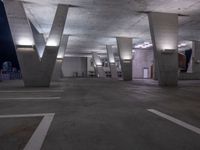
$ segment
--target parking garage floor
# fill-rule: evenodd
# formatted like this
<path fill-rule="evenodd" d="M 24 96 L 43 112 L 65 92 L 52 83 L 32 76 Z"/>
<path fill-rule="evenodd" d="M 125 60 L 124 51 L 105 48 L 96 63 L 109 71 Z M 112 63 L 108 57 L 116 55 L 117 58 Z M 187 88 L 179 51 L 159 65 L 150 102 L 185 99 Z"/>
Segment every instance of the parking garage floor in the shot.
<path fill-rule="evenodd" d="M 200 81 L 180 81 L 179 87 L 169 88 L 159 87 L 155 81 L 149 80 L 135 80 L 131 82 L 118 81 L 106 79 L 64 79 L 59 82 L 53 83 L 50 88 L 24 88 L 21 81 L 5 81 L 0 83 L 0 150 L 94 150 L 200 150 Z"/>

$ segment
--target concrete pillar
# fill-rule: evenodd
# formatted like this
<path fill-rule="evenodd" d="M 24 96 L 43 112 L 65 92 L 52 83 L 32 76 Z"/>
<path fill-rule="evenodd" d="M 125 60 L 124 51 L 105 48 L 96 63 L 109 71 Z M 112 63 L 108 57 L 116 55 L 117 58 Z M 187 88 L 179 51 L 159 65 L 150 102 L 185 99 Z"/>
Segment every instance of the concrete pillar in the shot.
<path fill-rule="evenodd" d="M 178 81 L 178 16 L 177 14 L 159 13 L 155 13 L 153 12 L 148 14 L 149 20 L 150 29 L 153 46 L 155 62 L 156 71 L 158 76 L 159 85 L 164 86 L 176 86 Z"/>
<path fill-rule="evenodd" d="M 110 68 L 111 73 L 111 77 L 116 79 L 117 77 L 118 79 L 117 67 L 115 63 L 115 59 L 113 50 L 111 45 L 108 45 L 106 46 L 107 50 L 108 60 Z"/>
<path fill-rule="evenodd" d="M 102 62 L 100 58 L 100 55 L 99 57 L 97 53 L 93 53 L 92 55 L 93 57 L 95 70 L 96 70 L 97 77 L 104 78 L 106 78 L 106 75 L 103 69 Z"/>
<path fill-rule="evenodd" d="M 132 38 L 125 38 L 120 37 L 115 39 L 117 39 L 117 42 L 118 48 L 120 59 L 122 71 L 123 80 L 128 81 L 132 80 L 132 62 L 133 58 L 132 53 Z"/>
<path fill-rule="evenodd" d="M 41 87 L 45 86 L 46 87 L 50 85 L 51 78 L 58 52 L 61 39 L 63 32 L 68 11 L 68 5 L 58 5 L 57 9 L 51 30 L 42 57 L 40 59 L 36 49 L 36 41 L 35 43 L 33 32 L 31 28 L 30 23 L 26 16 L 26 14 L 21 1 L 6 0 L 4 3 L 12 35 L 16 48 L 16 50 L 25 86 L 34 86 Z"/>
<path fill-rule="evenodd" d="M 61 79 L 63 73 L 62 72 L 62 64 L 65 53 L 67 47 L 68 39 L 69 36 L 67 35 L 63 35 L 61 41 L 59 48 L 59 49 L 55 65 L 52 77 L 52 81 L 56 81 L 60 80 L 60 77 Z M 35 46 L 37 50 L 39 57 L 42 58 L 46 43 L 45 39 L 43 35 L 44 34 L 39 33 L 38 31 L 32 23 L 30 22 L 31 27 L 33 34 L 33 35 L 35 42 Z"/>
<path fill-rule="evenodd" d="M 54 68 L 52 79 L 52 81 L 59 81 L 63 76 L 62 68 L 63 60 L 64 59 L 58 59 L 57 57 L 56 62 Z"/>
<path fill-rule="evenodd" d="M 192 50 L 192 73 L 196 73 L 200 74 L 200 41 L 193 41 Z"/>
<path fill-rule="evenodd" d="M 61 38 L 61 42 L 58 53 L 55 65 L 52 78 L 53 81 L 57 81 L 61 79 L 63 77 L 62 66 L 65 53 L 65 52 L 67 48 L 68 38 L 70 36 L 66 35 L 63 35 L 62 40 Z"/>
<path fill-rule="evenodd" d="M 31 30 L 32 28 L 33 37 L 35 42 L 35 46 L 37 51 L 40 58 L 42 58 L 44 51 L 46 43 L 45 39 L 43 34 L 39 33 L 37 29 L 35 27 L 31 22 L 32 21 L 28 21 L 30 22 Z"/>

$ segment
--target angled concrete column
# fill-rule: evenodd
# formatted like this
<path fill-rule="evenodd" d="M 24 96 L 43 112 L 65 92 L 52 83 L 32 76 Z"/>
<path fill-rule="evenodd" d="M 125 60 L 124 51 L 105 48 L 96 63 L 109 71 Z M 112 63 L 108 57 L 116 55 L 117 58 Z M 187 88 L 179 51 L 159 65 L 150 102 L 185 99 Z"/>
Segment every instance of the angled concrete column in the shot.
<path fill-rule="evenodd" d="M 109 64 L 111 73 L 111 77 L 114 78 L 118 78 L 117 69 L 115 62 L 115 59 L 113 50 L 111 45 L 107 45 L 106 48 L 107 48 L 107 52 Z"/>
<path fill-rule="evenodd" d="M 132 53 L 132 38 L 125 38 L 119 37 L 121 38 L 117 38 L 117 42 L 118 48 L 120 59 L 122 70 L 122 75 L 124 80 L 127 81 L 133 80 L 132 79 L 132 58 L 133 60 Z"/>
<path fill-rule="evenodd" d="M 200 41 L 193 41 L 192 50 L 192 73 L 196 73 L 200 74 Z"/>
<path fill-rule="evenodd" d="M 52 77 L 52 81 L 58 81 L 62 76 L 63 75 L 62 71 L 61 67 L 62 69 L 62 64 L 65 53 L 67 47 L 68 37 L 70 36 L 66 35 L 63 35 L 61 41 L 59 48 L 58 54 L 57 57 L 55 64 L 55 65 Z M 32 23 L 30 22 L 31 27 L 33 34 L 34 39 L 35 41 L 35 45 L 37 50 L 40 57 L 40 59 L 43 55 L 44 50 L 45 48 L 46 42 L 44 37 L 43 34 L 39 33 L 38 31 Z"/>
<path fill-rule="evenodd" d="M 96 71 L 97 77 L 104 78 L 106 78 L 106 75 L 103 69 L 102 62 L 100 58 L 100 55 L 99 57 L 97 53 L 93 53 L 92 55 L 94 62 L 94 66 Z"/>
<path fill-rule="evenodd" d="M 68 39 L 69 36 L 67 35 L 63 35 L 61 41 L 61 42 L 58 53 L 54 69 L 52 79 L 54 81 L 58 81 L 63 76 L 62 67 L 64 57 L 65 53 L 67 47 Z"/>
<path fill-rule="evenodd" d="M 63 60 L 64 59 L 58 59 L 57 57 L 56 62 L 54 68 L 54 69 L 52 77 L 52 81 L 59 81 L 63 76 L 62 68 Z"/>
<path fill-rule="evenodd" d="M 42 58 L 44 51 L 46 43 L 45 39 L 43 34 L 39 33 L 37 29 L 35 27 L 31 22 L 32 21 L 28 21 L 30 22 L 31 30 L 32 28 L 33 37 L 35 42 L 35 46 L 37 51 L 40 58 Z"/>
<path fill-rule="evenodd" d="M 178 16 L 177 14 L 159 13 L 153 13 L 153 12 L 148 14 L 151 34 L 153 45 L 156 71 L 158 76 L 159 85 L 164 86 L 176 86 L 178 81 L 178 56 L 177 51 L 178 53 L 178 46 L 177 48 L 178 42 Z"/>
<path fill-rule="evenodd" d="M 58 5 L 57 9 L 51 30 L 41 59 L 38 54 L 36 48 L 36 43 L 38 42 L 33 39 L 37 37 L 35 37 L 31 28 L 29 20 L 27 19 L 23 5 L 21 1 L 6 0 L 4 2 L 11 31 L 14 42 L 16 46 L 16 50 L 24 82 L 25 86 L 38 86 L 40 87 L 45 86 L 49 86 L 52 74 L 56 60 L 59 48 L 60 42 L 63 32 L 68 11 L 68 5 Z"/>

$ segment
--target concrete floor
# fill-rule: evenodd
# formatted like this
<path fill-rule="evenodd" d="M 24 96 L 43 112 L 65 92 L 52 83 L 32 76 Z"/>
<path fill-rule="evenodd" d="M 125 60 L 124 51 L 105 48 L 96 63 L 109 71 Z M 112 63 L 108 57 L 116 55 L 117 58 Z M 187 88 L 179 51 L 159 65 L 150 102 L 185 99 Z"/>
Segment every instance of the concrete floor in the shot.
<path fill-rule="evenodd" d="M 52 88 L 23 88 L 22 81 L 6 81 L 0 83 L 0 115 L 27 114 L 50 113 L 56 113 L 41 150 L 200 150 L 200 135 L 147 111 L 147 109 L 155 109 L 163 113 L 167 114 L 199 128 L 200 128 L 200 81 L 181 81 L 178 88 L 164 88 L 158 87 L 156 82 L 151 80 L 136 80 L 131 82 L 115 81 L 107 79 L 63 79 L 62 82 L 53 83 Z M 14 135 L 9 132 L 4 137 L 12 138 Z M 1 132 L 4 127 L 2 119 L 0 119 Z M 12 120 L 13 125 L 17 124 L 16 118 Z M 13 146 L 12 150 L 17 150 L 20 148 Z M 0 148 L 6 142 L 0 142 Z M 0 134 L 0 140 L 2 137 L 0 132 Z"/>

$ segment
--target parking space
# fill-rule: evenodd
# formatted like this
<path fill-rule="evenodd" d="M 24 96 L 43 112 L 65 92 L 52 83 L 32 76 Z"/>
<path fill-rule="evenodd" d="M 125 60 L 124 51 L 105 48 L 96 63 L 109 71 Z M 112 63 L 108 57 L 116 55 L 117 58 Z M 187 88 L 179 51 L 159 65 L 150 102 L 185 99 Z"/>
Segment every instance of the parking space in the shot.
<path fill-rule="evenodd" d="M 200 83 L 195 85 L 191 82 L 181 82 L 179 87 L 175 88 L 164 88 L 158 87 L 154 81 L 148 80 L 136 80 L 131 82 L 97 79 L 66 79 L 61 82 L 52 84 L 57 85 L 46 89 L 27 89 L 8 86 L 4 90 L 0 84 L 0 116 L 8 115 L 31 114 L 49 114 L 51 119 L 47 119 L 49 126 L 43 126 L 42 131 L 46 130 L 46 136 L 43 136 L 44 140 L 41 144 L 41 150 L 53 150 L 57 149 L 78 150 L 86 150 L 90 149 L 95 150 L 130 150 L 134 149 L 139 150 L 147 150 L 151 149 L 158 150 L 175 150 L 179 149 L 184 150 L 199 150 L 200 146 L 200 135 L 198 134 L 200 126 L 200 109 L 199 97 Z M 21 142 L 13 144 L 12 150 L 23 149 L 42 121 L 43 117 L 32 117 L 22 118 L 0 118 L 0 139 L 1 149 L 9 149 L 3 146 L 9 146 L 14 137 Z M 5 98 L 17 98 L 14 100 L 9 100 Z M 53 99 L 53 97 L 60 97 L 60 99 Z M 36 99 L 25 99 L 31 97 Z M 12 134 L 13 129 L 17 131 Z M 17 128 L 22 126 L 22 130 Z M 40 136 L 43 133 L 38 132 Z M 19 131 L 19 135 L 15 135 Z M 5 124 L 11 124 L 8 126 Z"/>

